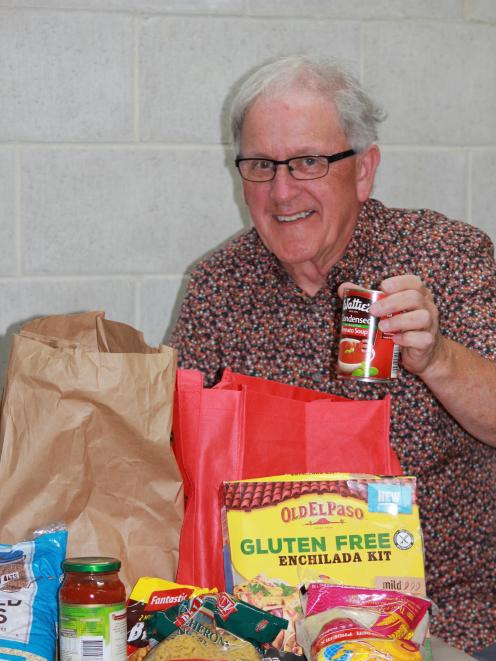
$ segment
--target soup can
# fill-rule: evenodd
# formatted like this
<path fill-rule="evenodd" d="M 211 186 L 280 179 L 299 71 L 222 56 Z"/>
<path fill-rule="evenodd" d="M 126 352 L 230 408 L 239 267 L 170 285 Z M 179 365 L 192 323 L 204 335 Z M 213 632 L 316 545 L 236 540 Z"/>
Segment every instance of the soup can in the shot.
<path fill-rule="evenodd" d="M 344 290 L 342 317 L 337 366 L 337 374 L 339 378 L 348 379 L 355 379 L 372 382 L 383 382 L 396 378 L 398 373 L 399 346 L 393 343 L 392 335 L 381 331 L 378 327 L 380 319 L 370 314 L 369 309 L 374 302 L 386 296 L 385 292 L 356 288 L 349 288 Z"/>

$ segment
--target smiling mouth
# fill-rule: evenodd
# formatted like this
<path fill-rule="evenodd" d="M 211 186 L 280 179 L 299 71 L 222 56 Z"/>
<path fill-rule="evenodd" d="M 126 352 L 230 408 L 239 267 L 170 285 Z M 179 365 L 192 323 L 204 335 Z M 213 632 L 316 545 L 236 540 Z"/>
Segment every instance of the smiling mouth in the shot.
<path fill-rule="evenodd" d="M 275 215 L 276 221 L 284 223 L 294 222 L 298 220 L 307 218 L 315 212 L 313 210 L 309 210 L 289 215 Z"/>

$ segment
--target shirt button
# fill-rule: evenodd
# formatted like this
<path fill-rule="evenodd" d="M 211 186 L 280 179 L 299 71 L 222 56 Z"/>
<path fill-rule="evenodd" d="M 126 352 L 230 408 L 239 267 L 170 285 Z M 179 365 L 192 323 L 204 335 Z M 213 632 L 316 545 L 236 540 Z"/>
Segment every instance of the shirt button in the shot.
<path fill-rule="evenodd" d="M 312 374 L 311 377 L 313 381 L 319 383 L 323 380 L 323 376 L 321 373 L 317 372 L 316 372 Z"/>
<path fill-rule="evenodd" d="M 320 311 L 320 306 L 317 304 L 311 304 L 309 307 L 310 312 L 314 314 L 318 314 Z"/>

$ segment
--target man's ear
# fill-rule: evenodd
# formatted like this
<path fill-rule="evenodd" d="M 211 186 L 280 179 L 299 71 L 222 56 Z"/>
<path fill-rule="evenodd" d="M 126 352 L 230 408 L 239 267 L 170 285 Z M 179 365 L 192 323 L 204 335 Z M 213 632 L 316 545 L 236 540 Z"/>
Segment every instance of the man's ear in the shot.
<path fill-rule="evenodd" d="M 374 143 L 357 156 L 357 166 L 356 179 L 357 197 L 360 202 L 364 203 L 370 196 L 373 186 L 375 178 L 375 174 L 381 158 L 379 147 Z"/>

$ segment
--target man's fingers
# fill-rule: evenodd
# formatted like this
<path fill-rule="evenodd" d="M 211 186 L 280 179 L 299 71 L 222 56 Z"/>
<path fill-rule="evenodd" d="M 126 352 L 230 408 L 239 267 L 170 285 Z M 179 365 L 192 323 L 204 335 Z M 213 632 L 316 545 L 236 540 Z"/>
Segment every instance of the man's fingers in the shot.
<path fill-rule="evenodd" d="M 392 294 L 403 290 L 414 289 L 422 291 L 424 293 L 427 291 L 421 279 L 417 276 L 413 274 L 405 274 L 403 275 L 390 277 L 382 281 L 380 285 L 381 290 L 388 294 Z"/>
<path fill-rule="evenodd" d="M 407 331 L 418 331 L 429 330 L 432 325 L 432 317 L 430 312 L 427 309 L 423 308 L 408 312 L 383 319 L 379 323 L 379 328 L 384 332 L 391 333 L 395 333 Z"/>
<path fill-rule="evenodd" d="M 345 282 L 338 286 L 338 295 L 341 299 L 343 298 L 345 289 L 354 288 L 359 289 L 363 289 L 363 287 L 361 287 L 350 282 Z"/>
<path fill-rule="evenodd" d="M 432 333 L 427 331 L 406 331 L 408 332 L 394 334 L 392 337 L 395 344 L 409 351 L 420 351 L 422 356 L 424 352 L 433 346 L 434 341 L 434 337 Z"/>

